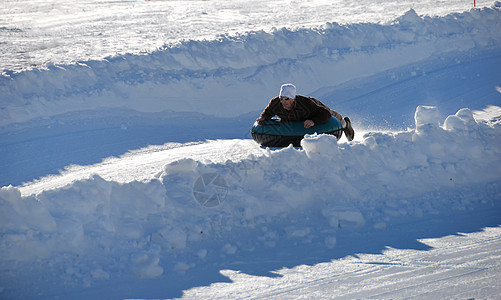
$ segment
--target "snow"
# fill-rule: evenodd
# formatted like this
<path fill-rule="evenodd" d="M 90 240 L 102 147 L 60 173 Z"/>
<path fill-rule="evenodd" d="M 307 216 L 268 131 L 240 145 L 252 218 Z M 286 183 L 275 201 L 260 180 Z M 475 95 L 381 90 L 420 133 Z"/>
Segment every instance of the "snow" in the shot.
<path fill-rule="evenodd" d="M 323 0 L 301 1 L 275 1 L 257 0 L 250 3 L 244 0 L 192 0 L 146 1 L 142 0 L 84 1 L 75 0 L 69 1 L 5 0 L 0 3 L 0 38 L 3 42 L 0 69 L 18 70 L 52 64 L 66 64 L 82 60 L 97 59 L 118 54 L 146 52 L 187 40 L 212 40 L 221 35 L 263 30 L 268 32 L 276 28 L 307 28 L 322 25 L 333 20 L 341 24 L 348 24 L 364 22 L 384 23 L 392 21 L 411 8 L 427 16 L 441 16 L 470 9 L 474 2 L 455 0 L 439 3 L 435 1 L 413 1 L 391 0 L 384 3 L 369 1 L 327 1 Z M 490 6 L 493 2 L 486 0 L 478 0 L 477 7 Z"/>
<path fill-rule="evenodd" d="M 500 3 L 479 3 L 473 10 L 456 0 L 441 6 L 434 1 L 378 3 L 358 1 L 343 6 L 324 1 L 293 2 L 288 1 L 262 2 L 263 7 L 241 1 L 112 1 L 108 3 L 28 1 L 36 6 L 21 8 L 5 0 L 0 16 L 15 23 L 0 26 L 5 54 L 26 51 L 19 44 L 31 42 L 34 60 L 50 60 L 35 69 L 33 60 L 5 57 L 0 85 L 0 299 L 35 299 L 186 298 L 497 298 L 501 292 L 499 253 L 501 238 L 501 58 Z M 294 82 L 300 94 L 312 95 L 353 121 L 357 138 L 351 142 L 326 135 L 307 135 L 299 148 L 263 149 L 250 139 L 249 129 L 261 110 L 284 82 Z M 108 39 L 112 47 L 88 51 L 86 46 Z M 56 43 L 52 40 L 59 27 L 67 31 L 68 39 Z M 135 33 L 122 29 L 129 22 L 136 25 Z M 83 23 L 87 34 L 75 34 Z M 166 22 L 173 25 L 163 33 L 161 29 Z M 40 32 L 47 38 L 34 43 Z M 298 23 L 286 20 L 292 15 Z"/>
<path fill-rule="evenodd" d="M 282 28 L 271 32 L 253 31 L 232 36 L 224 35 L 212 40 L 195 41 L 190 40 L 143 55 L 126 54 L 98 60 L 82 61 L 67 65 L 49 65 L 45 68 L 18 73 L 6 72 L 1 78 L 0 95 L 0 126 L 76 111 L 110 108 L 125 108 L 148 113 L 170 110 L 178 112 L 198 112 L 219 117 L 235 117 L 254 111 L 258 112 L 283 81 L 295 82 L 299 93 L 311 94 L 322 88 L 337 86 L 352 80 L 381 73 L 433 58 L 444 59 L 452 55 L 453 59 L 465 59 L 457 63 L 467 63 L 472 57 L 460 57 L 458 53 L 475 53 L 477 49 L 485 51 L 497 49 L 501 41 L 501 33 L 491 28 L 499 28 L 501 23 L 497 9 L 485 8 L 464 13 L 457 13 L 440 18 L 419 17 L 414 10 L 410 10 L 392 23 L 384 25 L 370 23 L 341 25 L 334 23 L 328 23 L 320 27 L 293 30 Z M 425 76 L 436 71 L 437 62 L 432 62 L 433 70 L 406 70 L 406 76 Z M 490 99 L 498 97 L 498 93 L 491 91 Z M 496 79 L 496 71 L 488 67 L 495 74 L 485 74 Z"/>
<path fill-rule="evenodd" d="M 302 265 L 292 268 L 283 268 L 276 271 L 273 279 L 231 270 L 224 270 L 220 272 L 231 279 L 231 283 L 216 283 L 209 287 L 198 288 L 187 292 L 183 298 L 193 299 L 201 295 L 209 295 L 213 298 L 240 298 L 241 294 L 252 295 L 256 298 L 300 298 L 306 296 L 313 298 L 324 298 L 328 295 L 334 295 L 341 299 L 408 298 L 448 298 L 455 294 L 461 298 L 472 298 L 484 291 L 498 285 L 493 275 L 500 262 L 488 258 L 499 256 L 500 243 L 495 230 L 490 229 L 478 234 L 451 235 L 440 239 L 431 238 L 419 240 L 424 245 L 429 247 L 429 251 L 404 250 L 392 248 L 384 249 L 381 254 L 361 254 L 350 256 L 327 263 L 320 263 L 313 266 Z M 471 261 L 482 261 L 476 266 L 471 265 Z M 469 285 L 465 286 L 464 278 L 468 278 Z M 481 272 L 479 268 L 486 268 L 486 272 Z"/>

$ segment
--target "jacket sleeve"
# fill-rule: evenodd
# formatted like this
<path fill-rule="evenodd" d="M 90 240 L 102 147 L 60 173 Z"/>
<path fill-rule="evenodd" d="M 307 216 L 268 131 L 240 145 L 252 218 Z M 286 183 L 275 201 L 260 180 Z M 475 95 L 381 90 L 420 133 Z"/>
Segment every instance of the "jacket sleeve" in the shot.
<path fill-rule="evenodd" d="M 276 115 L 275 110 L 275 108 L 278 103 L 278 102 L 277 98 L 272 98 L 269 103 L 265 108 L 258 119 L 256 121 L 260 124 L 264 123 L 264 121 L 270 120 Z"/>
<path fill-rule="evenodd" d="M 311 120 L 316 124 L 322 124 L 327 122 L 332 116 L 332 115 L 329 108 L 319 101 L 313 98 L 310 98 L 311 102 Z"/>
<path fill-rule="evenodd" d="M 318 108 L 315 110 L 314 117 L 312 117 L 312 121 L 316 124 L 322 124 L 327 122 L 331 117 L 331 116 L 330 112 L 325 109 L 321 108 Z"/>

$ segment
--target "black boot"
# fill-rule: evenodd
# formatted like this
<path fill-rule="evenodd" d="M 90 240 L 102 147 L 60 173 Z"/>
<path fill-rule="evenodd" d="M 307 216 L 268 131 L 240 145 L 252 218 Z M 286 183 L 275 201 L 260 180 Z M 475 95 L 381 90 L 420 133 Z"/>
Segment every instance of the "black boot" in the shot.
<path fill-rule="evenodd" d="M 352 141 L 354 138 L 355 133 L 353 128 L 351 124 L 351 120 L 347 117 L 344 118 L 346 125 L 343 131 L 344 131 L 345 135 L 348 140 L 348 141 Z"/>

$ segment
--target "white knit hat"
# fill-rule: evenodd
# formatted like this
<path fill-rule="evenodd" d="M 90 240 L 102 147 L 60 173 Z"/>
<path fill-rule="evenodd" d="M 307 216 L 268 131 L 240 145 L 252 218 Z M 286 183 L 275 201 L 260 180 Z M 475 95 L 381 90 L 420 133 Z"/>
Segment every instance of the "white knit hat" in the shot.
<path fill-rule="evenodd" d="M 280 90 L 279 97 L 283 97 L 282 96 L 294 99 L 296 96 L 296 88 L 293 84 L 287 83 L 289 84 L 284 84 L 282 85 Z"/>

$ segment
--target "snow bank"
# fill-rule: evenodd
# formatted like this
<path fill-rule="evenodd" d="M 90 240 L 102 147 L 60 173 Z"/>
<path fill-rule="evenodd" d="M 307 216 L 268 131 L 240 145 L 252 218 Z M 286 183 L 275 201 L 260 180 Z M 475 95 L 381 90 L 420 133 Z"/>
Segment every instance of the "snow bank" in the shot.
<path fill-rule="evenodd" d="M 33 196 L 23 197 L 17 187 L 3 187 L 0 191 L 0 257 L 2 284 L 17 282 L 14 286 L 0 286 L 5 295 L 23 285 L 26 271 L 43 276 L 53 276 L 66 285 L 90 286 L 113 276 L 151 278 L 172 274 L 181 274 L 196 265 L 204 263 L 213 255 L 219 259 L 244 251 L 252 251 L 257 243 L 271 249 L 283 243 L 309 243 L 321 239 L 321 247 L 332 248 L 337 246 L 336 234 L 341 230 L 356 231 L 369 227 L 384 230 L 392 218 L 406 216 L 417 218 L 450 210 L 463 210 L 501 200 L 500 172 L 501 158 L 501 125 L 475 121 L 470 109 L 462 109 L 439 124 L 435 107 L 418 107 L 415 115 L 416 129 L 392 133 L 367 133 L 362 142 L 338 144 L 336 139 L 328 135 L 312 135 L 305 138 L 300 149 L 269 150 L 267 155 L 219 164 L 183 159 L 166 165 L 156 179 L 144 182 L 119 183 L 105 180 L 97 176 Z"/>
<path fill-rule="evenodd" d="M 412 9 L 391 24 L 354 24 L 342 26 L 332 22 L 320 28 L 295 30 L 278 29 L 270 33 L 262 31 L 233 36 L 225 35 L 215 40 L 185 42 L 143 55 L 122 55 L 99 61 L 83 61 L 70 65 L 52 65 L 45 69 L 36 69 L 17 73 L 5 71 L 0 78 L 0 125 L 26 121 L 34 118 L 51 116 L 71 111 L 121 107 L 146 112 L 158 112 L 166 110 L 203 112 L 209 115 L 234 117 L 252 111 L 259 111 L 281 83 L 288 81 L 293 82 L 302 88 L 301 93 L 306 94 L 327 86 L 335 86 L 353 79 L 367 76 L 436 56 L 489 49 L 500 49 L 501 31 L 492 29 L 501 28 L 500 7 L 473 9 L 468 12 L 451 14 L 443 17 L 421 17 Z"/>

